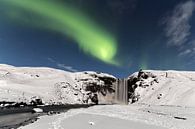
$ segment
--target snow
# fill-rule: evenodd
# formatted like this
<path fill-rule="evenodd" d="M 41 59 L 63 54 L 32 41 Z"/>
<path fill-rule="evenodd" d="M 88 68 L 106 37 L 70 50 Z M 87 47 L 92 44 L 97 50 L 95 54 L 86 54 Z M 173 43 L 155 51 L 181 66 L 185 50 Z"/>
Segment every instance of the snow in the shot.
<path fill-rule="evenodd" d="M 140 95 L 140 99 L 139 99 L 138 103 L 142 103 L 154 105 L 175 105 L 180 106 L 195 107 L 195 72 L 181 71 L 160 71 L 149 70 L 143 72 L 151 72 L 154 76 L 155 74 L 157 81 L 158 79 L 158 83 L 154 82 L 150 84 L 154 79 L 155 78 L 151 78 L 143 79 L 143 84 L 147 84 L 149 86 L 143 87 L 143 85 L 138 87 L 135 92 Z M 134 76 L 138 75 L 137 74 L 136 72 L 133 76 Z"/>
<path fill-rule="evenodd" d="M 43 111 L 43 109 L 39 108 L 33 108 L 32 112 L 37 113 L 42 113 Z"/>
<path fill-rule="evenodd" d="M 89 100 L 89 93 L 91 97 L 93 95 L 90 91 L 86 91 L 84 84 L 91 83 L 95 83 L 98 85 L 105 83 L 96 77 L 107 77 L 115 79 L 112 75 L 102 73 L 90 72 L 83 72 L 73 73 L 55 69 L 49 68 L 39 67 L 35 68 L 29 67 L 16 67 L 8 65 L 0 64 L 0 101 L 13 102 L 21 102 L 30 103 L 34 98 L 38 98 L 42 100 L 44 104 L 83 104 L 85 99 Z"/>
<path fill-rule="evenodd" d="M 195 122 L 195 109 L 193 108 L 182 107 L 160 106 L 139 105 L 134 105 L 123 106 L 119 105 L 96 106 L 86 109 L 79 109 L 69 110 L 68 112 L 56 115 L 50 116 L 43 116 L 36 122 L 32 124 L 19 128 L 22 129 L 40 129 L 44 128 L 53 129 L 64 129 L 68 128 L 77 129 L 79 128 L 84 129 L 133 129 L 158 129 L 156 128 L 163 129 L 194 129 L 195 125 L 194 120 Z M 180 118 L 184 117 L 186 120 L 181 119 L 177 119 L 177 117 Z M 94 125 L 90 125 L 89 122 L 95 123 Z"/>
<path fill-rule="evenodd" d="M 97 91 L 93 93 L 88 89 L 93 90 L 93 86 L 104 86 L 106 82 L 100 78 L 107 78 L 115 80 L 117 79 L 113 76 L 105 73 L 91 72 L 93 71 L 77 72 L 73 73 L 61 70 L 41 67 L 37 68 L 27 67 L 16 67 L 8 65 L 0 64 L 0 101 L 13 102 L 22 102 L 29 103 L 36 99 L 36 98 L 41 99 L 44 104 L 78 104 L 91 103 L 91 100 L 88 98 L 96 97 L 95 95 Z M 134 92 L 134 96 L 139 99 L 137 103 L 142 103 L 154 105 L 172 105 L 194 107 L 195 105 L 195 72 L 179 71 L 157 71 L 152 70 L 148 71 L 143 71 L 148 73 L 149 77 L 145 79 L 143 78 L 135 83 L 139 85 Z M 128 78 L 135 77 L 139 74 L 138 73 L 134 73 Z M 108 96 L 107 98 L 103 96 L 102 98 L 106 98 L 105 101 L 112 98 L 112 96 Z M 90 85 L 92 86 L 90 89 Z"/>
<path fill-rule="evenodd" d="M 155 128 L 164 129 L 195 129 L 195 72 L 181 71 L 162 71 L 148 70 L 143 72 L 147 74 L 147 77 L 141 77 L 135 81 L 135 84 L 131 85 L 133 90 L 131 91 L 136 100 L 135 104 L 125 105 L 106 105 L 96 106 L 85 109 L 78 109 L 70 110 L 65 113 L 49 116 L 41 116 L 39 120 L 34 123 L 20 128 L 23 129 L 44 129 L 42 128 L 55 129 L 75 128 L 90 129 L 105 129 L 118 128 L 129 129 L 133 128 L 140 129 L 157 129 Z M 108 78 L 114 85 L 115 77 L 108 74 L 89 71 L 73 73 L 55 69 L 41 67 L 37 68 L 27 67 L 16 67 L 8 65 L 0 64 L 0 102 L 6 101 L 7 102 L 24 102 L 29 104 L 33 101 L 41 100 L 45 104 L 84 104 L 91 103 L 92 99 L 97 93 L 97 87 L 100 88 L 105 85 Z M 128 81 L 134 78 L 138 77 L 138 72 L 128 77 Z M 4 106 L 7 104 L 1 104 L 0 106 Z"/>

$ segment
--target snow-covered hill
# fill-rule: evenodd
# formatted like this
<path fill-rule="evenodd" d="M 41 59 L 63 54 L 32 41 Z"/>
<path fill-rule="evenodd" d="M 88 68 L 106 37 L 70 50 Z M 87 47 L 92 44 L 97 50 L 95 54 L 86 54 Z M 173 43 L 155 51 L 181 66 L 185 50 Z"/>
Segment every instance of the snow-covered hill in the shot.
<path fill-rule="evenodd" d="M 16 67 L 8 65 L 0 64 L 0 102 L 6 101 L 7 102 L 24 102 L 29 104 L 38 100 L 42 100 L 44 104 L 76 104 L 91 103 L 88 101 L 96 101 L 96 93 L 98 89 L 94 89 L 93 86 L 96 86 L 97 88 L 101 88 L 101 86 L 105 86 L 106 82 L 105 77 L 112 82 L 114 82 L 116 78 L 113 76 L 107 74 L 94 72 L 81 72 L 73 73 L 55 69 L 49 68 L 43 68 L 21 67 Z"/>
<path fill-rule="evenodd" d="M 77 72 L 73 73 L 55 69 L 49 68 L 16 67 L 8 65 L 0 64 L 0 107 L 3 101 L 8 102 L 24 102 L 28 104 L 41 100 L 45 104 L 78 104 L 95 103 L 98 101 L 97 98 L 100 99 L 100 94 L 105 95 L 109 92 L 114 92 L 115 83 L 117 79 L 113 76 L 108 74 L 88 71 L 84 72 Z M 154 105 L 171 105 L 186 106 L 195 107 L 195 72 L 169 71 L 145 71 L 141 73 L 137 72 L 128 77 L 128 81 L 129 93 L 130 102 L 142 103 Z M 106 101 L 114 99 L 114 95 L 113 94 L 107 98 L 106 97 Z"/>
<path fill-rule="evenodd" d="M 151 71 L 142 71 L 144 72 L 139 75 L 141 77 L 138 77 L 138 72 L 133 74 L 129 78 L 130 82 L 132 82 L 131 86 L 136 87 L 131 91 L 133 91 L 133 95 L 131 96 L 135 96 L 137 97 L 133 97 L 138 99 L 138 103 L 144 103 L 154 105 L 171 105 L 186 106 L 195 107 L 195 72 L 179 71 L 155 71 L 149 70 Z"/>

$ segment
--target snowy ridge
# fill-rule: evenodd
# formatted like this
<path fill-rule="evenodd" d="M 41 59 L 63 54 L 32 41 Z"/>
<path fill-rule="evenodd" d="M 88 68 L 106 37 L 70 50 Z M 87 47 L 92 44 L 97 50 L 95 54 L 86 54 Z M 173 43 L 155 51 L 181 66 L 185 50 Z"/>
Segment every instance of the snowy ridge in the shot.
<path fill-rule="evenodd" d="M 83 72 L 73 73 L 55 69 L 40 67 L 42 68 L 22 67 L 17 67 L 6 65 L 1 64 L 0 67 L 0 101 L 13 102 L 22 102 L 29 103 L 33 100 L 38 98 L 42 100 L 44 104 L 80 104 L 87 103 L 83 101 L 85 100 L 89 101 L 89 97 L 93 97 L 93 93 L 85 90 L 83 83 L 95 83 L 99 84 L 100 83 L 104 84 L 104 82 L 97 78 L 100 77 L 106 77 L 116 79 L 112 76 L 107 74 L 102 73 L 90 72 Z"/>
<path fill-rule="evenodd" d="M 154 105 L 175 105 L 182 106 L 195 107 L 195 72 L 179 71 L 160 71 L 148 70 L 143 72 L 147 73 L 151 73 L 155 76 L 156 82 L 153 82 L 154 78 L 149 77 L 146 79 L 142 79 L 142 85 L 138 86 L 135 91 L 139 96 L 139 100 L 138 103 L 144 103 Z M 134 77 L 138 75 L 138 73 L 135 73 L 128 78 L 130 78 Z M 144 87 L 143 88 L 143 83 L 148 84 Z"/>
<path fill-rule="evenodd" d="M 93 102 L 96 103 L 97 101 L 97 93 L 105 94 L 109 93 L 103 87 L 111 88 L 108 84 L 114 85 L 116 80 L 114 76 L 108 74 L 96 72 L 87 71 L 83 72 L 77 72 L 73 73 L 55 69 L 49 68 L 16 67 L 13 66 L 0 64 L 0 102 L 6 101 L 7 102 L 24 102 L 29 104 L 36 99 L 41 99 L 44 104 L 88 104 Z M 141 77 L 138 77 L 138 71 L 127 78 L 130 82 L 129 87 L 131 93 L 130 96 L 130 102 L 134 102 L 155 105 L 169 105 L 182 106 L 195 107 L 195 72 L 179 71 L 161 71 L 147 70 L 142 73 Z"/>

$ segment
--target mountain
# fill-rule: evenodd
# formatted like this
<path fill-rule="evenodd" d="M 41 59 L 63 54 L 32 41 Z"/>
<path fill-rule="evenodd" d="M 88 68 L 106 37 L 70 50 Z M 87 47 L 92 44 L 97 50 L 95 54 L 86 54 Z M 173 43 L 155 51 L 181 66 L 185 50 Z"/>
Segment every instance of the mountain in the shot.
<path fill-rule="evenodd" d="M 147 71 L 137 72 L 133 74 L 128 77 L 128 80 L 130 84 L 130 102 L 150 104 L 153 105 L 169 105 L 184 106 L 195 107 L 195 72 L 185 71 L 163 71 L 145 70 Z"/>
<path fill-rule="evenodd" d="M 93 72 L 87 71 L 83 72 L 79 72 L 73 73 L 55 69 L 40 67 L 42 68 L 22 67 L 16 67 L 8 65 L 0 64 L 0 101 L 2 104 L 1 106 L 7 102 L 15 102 L 19 103 L 23 102 L 27 104 L 43 104 L 41 103 L 48 104 L 74 104 L 97 103 L 97 92 L 102 92 L 105 90 L 102 90 L 106 83 L 109 82 L 113 83 L 116 79 L 114 76 L 103 73 Z"/>
<path fill-rule="evenodd" d="M 0 66 L 0 106 L 4 106 L 8 103 L 14 104 L 18 103 L 33 104 L 43 104 L 47 105 L 56 104 L 85 104 L 98 103 L 105 102 L 114 103 L 114 88 L 117 82 L 117 78 L 111 75 L 104 73 L 88 71 L 80 72 L 74 72 L 74 73 L 56 69 L 51 68 L 39 67 L 16 67 L 8 65 L 2 64 Z M 128 83 L 128 95 L 130 103 L 138 103 L 154 105 L 171 105 L 182 106 L 195 107 L 195 72 L 179 71 L 163 71 L 148 70 L 137 72 L 131 75 L 126 79 Z"/>

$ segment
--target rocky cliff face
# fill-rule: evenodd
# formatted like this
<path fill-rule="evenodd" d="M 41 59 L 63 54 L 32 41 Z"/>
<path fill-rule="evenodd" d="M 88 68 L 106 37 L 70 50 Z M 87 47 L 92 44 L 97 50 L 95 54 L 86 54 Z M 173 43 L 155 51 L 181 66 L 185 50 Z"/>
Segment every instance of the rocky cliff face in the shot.
<path fill-rule="evenodd" d="M 139 72 L 134 74 L 129 77 L 128 78 L 128 91 L 129 103 L 134 103 L 138 101 L 142 98 L 142 92 L 145 88 L 146 89 L 151 86 L 155 83 L 158 83 L 158 79 L 157 76 L 150 72 L 145 72 L 141 70 Z"/>
<path fill-rule="evenodd" d="M 102 99 L 105 98 L 106 100 L 106 96 L 109 94 L 115 93 L 114 92 L 114 85 L 116 81 L 116 79 L 115 77 L 104 73 L 87 71 L 85 72 L 81 72 L 75 73 L 74 78 L 77 83 L 77 85 L 80 87 L 77 87 L 77 91 L 81 92 L 82 94 L 82 99 L 83 103 L 84 103 L 88 104 L 93 103 L 97 104 L 103 102 L 103 101 L 106 102 Z M 103 96 L 105 97 L 102 97 Z"/>

